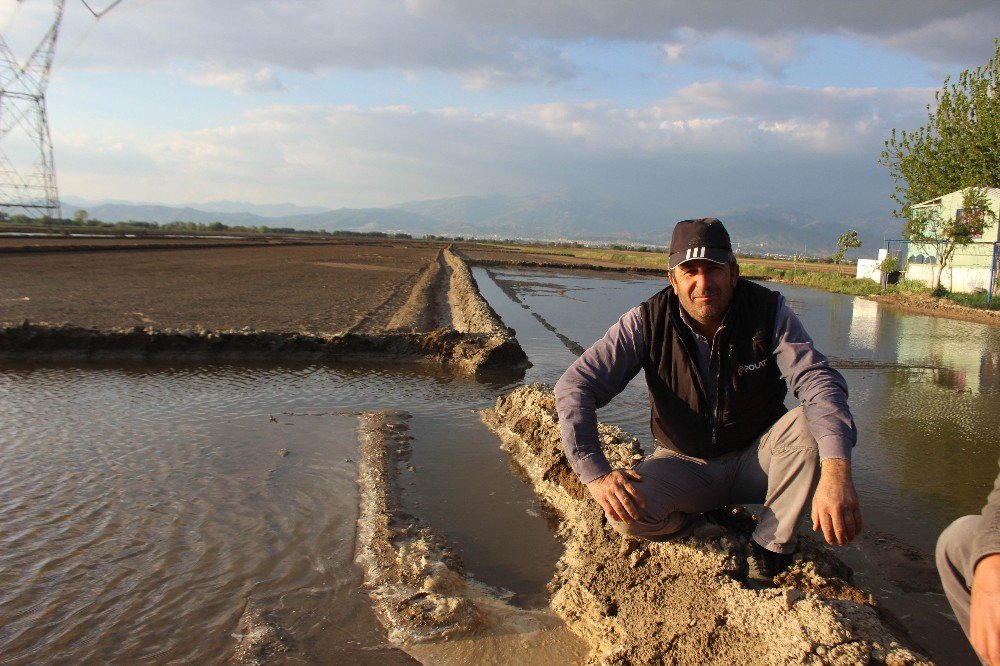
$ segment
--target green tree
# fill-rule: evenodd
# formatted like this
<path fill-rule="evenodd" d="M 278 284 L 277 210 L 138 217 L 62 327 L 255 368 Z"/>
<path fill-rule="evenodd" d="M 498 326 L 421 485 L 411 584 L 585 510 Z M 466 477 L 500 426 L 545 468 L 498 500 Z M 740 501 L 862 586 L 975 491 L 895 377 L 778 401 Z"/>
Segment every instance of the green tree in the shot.
<path fill-rule="evenodd" d="M 837 250 L 833 256 L 834 263 L 838 265 L 843 261 L 848 249 L 861 247 L 862 242 L 858 237 L 858 231 L 850 229 L 846 233 L 841 235 L 838 240 L 837 246 Z"/>
<path fill-rule="evenodd" d="M 894 129 L 886 142 L 879 162 L 890 170 L 895 186 L 892 198 L 900 207 L 892 212 L 896 218 L 910 218 L 912 205 L 961 189 L 1000 185 L 1000 40 L 995 40 L 995 54 L 985 65 L 961 73 L 956 84 L 949 77 L 945 79 L 942 89 L 935 94 L 935 109 L 928 105 L 928 124 L 912 132 Z"/>
<path fill-rule="evenodd" d="M 903 236 L 913 243 L 932 249 L 937 261 L 933 272 L 932 287 L 936 292 L 941 289 L 940 281 L 945 268 L 950 268 L 957 248 L 966 246 L 996 222 L 997 215 L 992 211 L 985 188 L 970 187 L 963 190 L 963 202 L 960 216 L 942 217 L 940 206 L 917 210 L 904 225 Z"/>
<path fill-rule="evenodd" d="M 74 222 L 79 226 L 84 226 L 89 218 L 89 214 L 85 209 L 81 209 L 76 211 L 73 217 Z"/>

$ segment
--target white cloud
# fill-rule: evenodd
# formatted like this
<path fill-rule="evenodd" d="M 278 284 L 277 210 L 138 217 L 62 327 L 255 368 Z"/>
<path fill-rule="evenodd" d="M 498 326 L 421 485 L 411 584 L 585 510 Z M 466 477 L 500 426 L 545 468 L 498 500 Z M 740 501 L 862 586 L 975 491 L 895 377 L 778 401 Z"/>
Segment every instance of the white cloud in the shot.
<path fill-rule="evenodd" d="M 165 2 L 125 2 L 97 22 L 78 5 L 69 2 L 54 73 L 61 87 L 98 87 L 78 70 L 100 70 L 114 86 L 116 72 L 153 72 L 172 78 L 177 107 L 133 104 L 126 93 L 109 102 L 129 127 L 95 131 L 97 112 L 56 107 L 53 120 L 76 119 L 93 133 L 68 143 L 57 131 L 56 148 L 61 188 L 88 195 L 100 182 L 102 193 L 116 198 L 184 201 L 225 198 L 298 202 L 327 205 L 375 205 L 428 197 L 495 192 L 516 193 L 568 186 L 630 194 L 655 201 L 692 200 L 720 190 L 764 195 L 794 189 L 818 198 L 875 198 L 878 153 L 889 127 L 918 125 L 933 91 L 779 85 L 784 69 L 804 56 L 814 35 L 835 35 L 921 55 L 927 66 L 982 61 L 1000 30 L 1000 5 L 993 1 L 886 0 L 882 2 L 690 2 L 686 0 L 551 0 L 402 0 L 320 2 L 316 0 L 247 0 L 237 3 L 173 0 Z M 48 2 L 0 3 L 0 30 L 29 49 L 52 21 Z M 255 93 L 282 93 L 286 81 L 292 93 L 280 99 L 307 99 L 314 105 L 255 108 Z M 683 87 L 668 78 L 681 63 L 707 78 Z M 148 101 L 163 79 L 132 74 L 128 83 L 146 87 L 136 97 Z M 592 46 L 596 47 L 589 71 L 569 57 Z M 237 99 L 191 90 L 184 83 L 221 89 L 244 97 Z M 501 97 L 497 92 L 527 85 L 531 97 Z M 322 75 L 333 70 L 349 72 L 326 89 Z M 412 106 L 371 108 L 387 101 L 408 101 Z M 584 95 L 615 98 L 577 102 Z"/>
<path fill-rule="evenodd" d="M 405 200 L 494 192 L 522 193 L 568 186 L 620 197 L 640 189 L 651 203 L 669 196 L 680 202 L 708 196 L 712 188 L 739 191 L 780 192 L 789 182 L 813 179 L 797 189 L 831 204 L 847 190 L 858 190 L 858 199 L 871 198 L 873 171 L 889 119 L 919 108 L 932 91 L 789 87 L 758 81 L 736 84 L 697 84 L 649 106 L 626 108 L 607 100 L 576 104 L 561 102 L 483 114 L 452 106 L 425 112 L 406 106 L 367 108 L 352 106 L 275 106 L 258 109 L 230 125 L 190 132 L 173 131 L 162 137 L 90 137 L 73 154 L 98 153 L 102 146 L 123 146 L 154 165 L 157 182 L 126 179 L 125 192 L 110 174 L 102 191 L 119 198 L 185 201 L 224 198 L 259 200 L 265 191 L 275 200 L 335 206 L 387 205 Z M 63 186 L 76 194 L 77 161 L 62 159 Z M 842 186 L 831 189 L 826 169 L 841 172 Z M 670 177 L 670 192 L 655 182 Z"/>
<path fill-rule="evenodd" d="M 260 68 L 256 70 L 227 69 L 217 63 L 209 63 L 202 66 L 194 73 L 177 72 L 181 77 L 194 84 L 199 86 L 220 88 L 236 94 L 243 95 L 250 93 L 276 93 L 285 92 L 285 86 L 269 68 Z"/>
<path fill-rule="evenodd" d="M 1000 5 L 993 0 L 883 0 L 879 2 L 691 2 L 687 0 L 586 1 L 488 0 L 381 0 L 322 2 L 311 0 L 244 0 L 238 4 L 184 0 L 165 3 L 122 3 L 98 22 L 79 6 L 68 4 L 58 64 L 68 67 L 166 70 L 181 63 L 209 63 L 234 78 L 249 72 L 285 70 L 310 73 L 342 68 L 366 71 L 386 68 L 415 73 L 426 70 L 456 74 L 471 88 L 569 81 L 578 72 L 558 45 L 589 40 L 661 43 L 665 62 L 691 58 L 717 58 L 705 47 L 721 37 L 742 39 L 754 49 L 762 68 L 776 74 L 803 54 L 800 38 L 812 35 L 855 36 L 939 63 L 977 62 L 991 50 L 993 37 L 1000 33 Z M 52 13 L 45 3 L 7 3 L 0 17 L 27 49 L 30 35 L 40 36 Z M 735 61 L 728 64 L 739 69 L 747 64 Z"/>

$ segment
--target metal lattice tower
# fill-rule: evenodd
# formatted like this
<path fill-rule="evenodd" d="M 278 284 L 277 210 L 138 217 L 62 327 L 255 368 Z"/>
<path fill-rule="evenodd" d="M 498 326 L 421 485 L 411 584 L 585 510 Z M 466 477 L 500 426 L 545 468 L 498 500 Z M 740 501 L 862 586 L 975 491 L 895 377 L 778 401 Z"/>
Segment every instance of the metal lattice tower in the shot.
<path fill-rule="evenodd" d="M 0 212 L 8 214 L 24 214 L 30 217 L 43 217 L 60 218 L 61 212 L 56 183 L 52 144 L 48 122 L 45 95 L 64 8 L 65 0 L 54 0 L 54 19 L 48 31 L 23 65 L 18 62 L 4 38 L 0 34 Z"/>

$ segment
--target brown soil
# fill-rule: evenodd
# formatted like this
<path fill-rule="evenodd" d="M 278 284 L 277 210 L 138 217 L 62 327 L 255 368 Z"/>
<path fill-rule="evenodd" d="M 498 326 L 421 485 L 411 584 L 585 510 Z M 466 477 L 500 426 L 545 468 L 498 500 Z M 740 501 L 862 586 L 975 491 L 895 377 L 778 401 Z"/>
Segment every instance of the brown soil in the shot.
<path fill-rule="evenodd" d="M 127 251 L 69 245 L 0 254 L 0 356 L 19 358 L 159 358 L 200 360 L 245 358 L 321 360 L 342 359 L 387 360 L 405 358 L 456 366 L 468 372 L 527 368 L 527 359 L 514 338 L 482 298 L 464 262 L 442 244 L 351 241 L 297 244 L 248 244 L 217 247 L 132 247 Z"/>
<path fill-rule="evenodd" d="M 44 322 L 102 329 L 140 325 L 163 329 L 204 328 L 219 330 L 250 328 L 261 331 L 306 332 L 316 334 L 336 334 L 349 328 L 398 290 L 406 289 L 428 262 L 434 260 L 441 247 L 430 244 L 406 244 L 333 242 L 311 245 L 252 245 L 192 248 L 179 246 L 132 249 L 128 251 L 92 250 L 7 253 L 0 258 L 0 323 Z"/>
<path fill-rule="evenodd" d="M 655 543 L 626 539 L 610 528 L 596 503 L 583 497 L 562 453 L 554 399 L 547 387 L 535 385 L 521 388 L 498 400 L 495 408 L 484 412 L 484 421 L 497 432 L 512 459 L 525 470 L 539 495 L 561 515 L 558 534 L 566 545 L 553 582 L 551 607 L 592 649 L 590 661 L 614 664 L 779 664 L 790 663 L 835 664 L 877 663 L 894 664 L 929 663 L 927 659 L 905 645 L 880 615 L 871 596 L 850 584 L 850 570 L 817 543 L 805 540 L 790 571 L 775 582 L 778 588 L 755 590 L 744 585 L 746 535 L 738 531 L 711 524 L 676 542 Z M 618 429 L 601 426 L 602 445 L 615 467 L 627 464 L 640 451 L 636 440 Z"/>

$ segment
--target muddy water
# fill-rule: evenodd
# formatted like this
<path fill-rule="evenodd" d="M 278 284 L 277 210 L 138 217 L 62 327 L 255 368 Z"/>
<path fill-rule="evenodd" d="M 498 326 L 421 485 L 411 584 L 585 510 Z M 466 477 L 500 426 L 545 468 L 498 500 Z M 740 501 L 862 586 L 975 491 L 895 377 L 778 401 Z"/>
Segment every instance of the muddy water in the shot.
<path fill-rule="evenodd" d="M 473 554 L 483 549 L 465 525 L 491 517 L 496 533 L 487 542 L 488 557 L 474 558 L 478 577 L 535 604 L 556 556 L 555 542 L 530 491 L 509 475 L 494 440 L 472 411 L 491 403 L 501 385 L 475 382 L 461 376 L 405 368 L 12 366 L 0 370 L 0 661 L 5 663 L 136 661 L 206 663 L 224 660 L 239 640 L 237 624 L 248 600 L 267 611 L 289 635 L 290 652 L 282 660 L 309 663 L 408 663 L 410 658 L 386 644 L 353 560 L 357 511 L 358 410 L 405 409 L 413 414 L 414 470 L 428 468 L 433 484 L 450 475 L 461 479 L 468 503 L 407 485 L 412 501 L 430 514 L 449 513 L 448 507 L 479 508 L 471 517 L 452 509 L 450 521 Z M 511 570 L 519 544 L 542 555 L 522 572 Z M 521 542 L 502 537 L 514 528 Z"/>
<path fill-rule="evenodd" d="M 853 461 L 868 530 L 860 541 L 839 552 L 856 569 L 857 581 L 871 590 L 902 620 L 914 637 L 943 663 L 976 663 L 949 611 L 933 569 L 933 546 L 940 531 L 957 516 L 979 511 L 996 475 L 1000 443 L 1000 329 L 983 325 L 894 312 L 866 300 L 787 285 L 769 284 L 785 296 L 821 348 L 838 365 L 850 384 L 852 409 L 859 429 L 859 441 Z M 484 269 L 475 276 L 503 320 L 514 328 L 533 365 L 525 381 L 554 382 L 579 348 L 589 346 L 625 311 L 662 287 L 664 278 L 614 277 L 606 273 L 509 270 L 489 269 L 495 283 L 486 280 Z M 651 444 L 648 426 L 648 405 L 642 377 L 635 379 L 625 393 L 600 412 L 600 420 L 620 425 Z"/>
<path fill-rule="evenodd" d="M 198 662 L 223 660 L 237 644 L 237 623 L 248 600 L 265 609 L 287 632 L 293 649 L 283 661 L 315 663 L 407 663 L 409 658 L 386 644 L 353 561 L 359 410 L 400 409 L 412 413 L 413 457 L 400 475 L 406 505 L 449 538 L 470 572 L 525 607 L 540 606 L 559 548 L 529 487 L 519 481 L 474 412 L 520 381 L 552 381 L 626 309 L 656 291 L 660 280 L 593 273 L 494 271 L 475 270 L 482 292 L 517 336 L 534 365 L 524 376 L 479 380 L 409 367 L 193 367 L 29 366 L 0 368 L 0 659 L 7 663 L 111 661 Z M 845 370 L 861 435 L 855 466 L 868 524 L 866 539 L 844 552 L 863 584 L 875 591 L 942 663 L 974 663 L 936 587 L 929 557 L 937 533 L 956 515 L 978 510 L 996 472 L 1000 343 L 997 328 L 887 312 L 865 301 L 780 285 L 822 348 Z M 647 402 L 641 378 L 600 414 L 603 420 L 621 425 L 648 441 Z"/>

